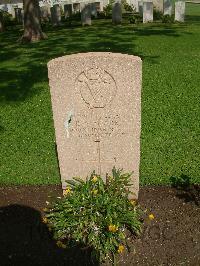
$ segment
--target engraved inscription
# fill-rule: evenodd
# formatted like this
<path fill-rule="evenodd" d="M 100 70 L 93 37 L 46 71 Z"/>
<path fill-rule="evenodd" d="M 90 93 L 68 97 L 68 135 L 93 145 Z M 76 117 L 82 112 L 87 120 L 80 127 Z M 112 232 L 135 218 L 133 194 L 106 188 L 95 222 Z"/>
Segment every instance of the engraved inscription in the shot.
<path fill-rule="evenodd" d="M 77 78 L 75 82 L 75 86 L 80 92 L 82 98 L 89 108 L 103 108 L 107 105 L 111 103 L 111 102 L 114 98 L 117 92 L 117 87 L 114 78 L 106 71 L 100 68 L 96 67 L 97 68 L 91 68 L 80 73 Z"/>
<path fill-rule="evenodd" d="M 99 141 L 106 138 L 111 137 L 112 137 L 119 134 L 123 134 L 121 131 L 121 122 L 120 124 L 121 119 L 119 114 L 106 114 L 99 117 L 86 113 L 79 113 L 74 119 L 71 128 L 70 127 L 71 136 L 76 136 L 80 138 L 90 138 L 94 141 Z"/>

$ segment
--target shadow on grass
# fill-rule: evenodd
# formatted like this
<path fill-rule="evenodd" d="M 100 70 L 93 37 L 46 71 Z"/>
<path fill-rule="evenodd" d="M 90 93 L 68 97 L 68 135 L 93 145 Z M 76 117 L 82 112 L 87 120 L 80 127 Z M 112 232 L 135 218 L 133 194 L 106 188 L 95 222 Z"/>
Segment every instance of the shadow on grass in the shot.
<path fill-rule="evenodd" d="M 182 199 L 186 202 L 194 202 L 195 205 L 200 207 L 200 185 L 192 184 L 191 179 L 189 176 L 183 174 L 179 177 L 173 177 L 175 176 L 170 177 L 170 179 L 172 186 L 173 187 L 177 189 L 177 193 L 176 196 L 181 199 Z"/>
<path fill-rule="evenodd" d="M 62 26 L 55 28 L 48 24 L 44 24 L 44 32 L 46 32 L 49 38 L 41 42 L 23 45 L 18 42 L 19 38 L 22 34 L 22 29 L 19 25 L 17 26 L 8 27 L 7 31 L 0 34 L 0 59 L 1 63 L 0 70 L 0 103 L 15 103 L 23 101 L 30 97 L 40 93 L 43 88 L 38 85 L 38 83 L 47 82 L 47 63 L 50 59 L 69 54 L 84 52 L 112 52 L 129 54 L 138 56 L 152 64 L 156 64 L 159 57 L 157 54 L 151 55 L 146 54 L 137 50 L 136 41 L 140 36 L 161 35 L 178 38 L 182 34 L 181 27 L 184 26 L 159 24 L 137 25 L 128 24 L 125 20 L 122 25 L 113 26 L 110 19 L 104 20 L 95 20 L 91 27 L 82 27 L 79 20 L 72 21 L 70 27 L 66 21 Z"/>
<path fill-rule="evenodd" d="M 28 265 L 36 266 L 40 265 L 42 266 L 46 265 L 51 266 L 59 265 L 57 266 L 72 265 L 80 266 L 89 265 L 99 265 L 99 262 L 91 260 L 91 250 L 76 246 L 72 248 L 63 249 L 58 247 L 47 227 L 42 221 L 42 217 L 38 211 L 30 207 L 19 205 L 12 205 L 0 208 L 0 244 L 1 248 L 0 251 L 1 265 L 23 266 Z"/>
<path fill-rule="evenodd" d="M 1 52 L 0 56 L 1 60 L 0 73 L 0 102 L 5 103 L 20 102 L 41 92 L 43 88 L 37 83 L 47 82 L 47 62 L 51 59 L 64 55 L 75 53 L 97 51 L 122 53 L 129 54 L 134 54 L 151 63 L 156 64 L 159 57 L 158 55 L 149 55 L 138 51 L 137 49 L 135 40 L 142 35 L 163 35 L 176 37 L 179 36 L 176 28 L 166 29 L 165 25 L 159 28 L 155 29 L 150 25 L 137 29 L 137 27 L 130 24 L 125 24 L 117 26 L 113 26 L 109 20 L 97 20 L 92 27 L 82 27 L 76 23 L 69 26 L 65 24 L 57 28 L 54 28 L 47 24 L 45 27 L 45 31 L 49 38 L 46 40 L 36 43 L 22 45 L 17 42 L 22 33 L 19 26 L 9 28 L 8 31 L 0 35 L 0 46 Z"/>

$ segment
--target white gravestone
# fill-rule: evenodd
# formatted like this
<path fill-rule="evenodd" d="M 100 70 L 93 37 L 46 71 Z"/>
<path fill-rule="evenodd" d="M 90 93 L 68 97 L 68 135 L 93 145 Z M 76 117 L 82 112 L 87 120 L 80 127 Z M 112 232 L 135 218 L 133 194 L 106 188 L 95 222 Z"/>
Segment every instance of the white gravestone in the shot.
<path fill-rule="evenodd" d="M 153 2 L 143 2 L 143 23 L 152 22 L 153 22 Z"/>
<path fill-rule="evenodd" d="M 175 2 L 175 21 L 182 22 L 184 22 L 185 12 L 185 2 L 181 1 L 177 1 L 179 2 Z"/>
<path fill-rule="evenodd" d="M 164 0 L 163 9 L 164 16 L 165 15 L 170 15 L 171 17 L 172 13 L 172 0 Z"/>

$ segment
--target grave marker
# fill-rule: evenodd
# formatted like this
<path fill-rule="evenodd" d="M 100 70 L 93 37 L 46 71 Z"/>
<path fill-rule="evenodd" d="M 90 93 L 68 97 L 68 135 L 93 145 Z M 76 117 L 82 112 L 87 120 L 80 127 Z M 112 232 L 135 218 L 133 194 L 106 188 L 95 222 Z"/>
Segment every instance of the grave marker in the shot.
<path fill-rule="evenodd" d="M 152 22 L 153 22 L 153 2 L 143 2 L 143 23 Z"/>
<path fill-rule="evenodd" d="M 51 11 L 51 18 L 52 24 L 53 26 L 57 26 L 60 25 L 61 19 L 61 10 L 59 5 L 57 4 L 56 4 L 50 9 Z"/>
<path fill-rule="evenodd" d="M 64 7 L 64 13 L 65 19 L 71 17 L 72 15 L 72 4 L 65 4 Z"/>
<path fill-rule="evenodd" d="M 107 172 L 110 176 L 113 167 L 122 168 L 126 171 L 131 172 L 133 171 L 132 180 L 133 185 L 131 189 L 135 194 L 136 199 L 138 194 L 139 180 L 140 147 L 141 111 L 141 91 L 142 63 L 140 58 L 135 56 L 122 54 L 108 53 L 102 53 L 88 53 L 65 56 L 51 60 L 48 64 L 48 72 L 52 103 L 55 130 L 58 154 L 62 183 L 62 189 L 66 188 L 66 180 L 76 176 L 85 177 L 91 174 L 93 170 L 105 177 Z"/>
<path fill-rule="evenodd" d="M 87 3 L 87 4 L 82 3 L 81 8 L 81 18 L 82 26 L 87 25 L 91 25 L 91 5 Z"/>
<path fill-rule="evenodd" d="M 112 11 L 112 22 L 115 24 L 121 24 L 122 20 L 122 12 L 121 3 L 119 2 L 115 2 L 114 4 L 113 2 Z"/>
<path fill-rule="evenodd" d="M 181 1 L 177 1 L 179 2 L 175 2 L 175 21 L 182 22 L 184 22 L 185 12 L 185 2 Z"/>
<path fill-rule="evenodd" d="M 171 17 L 172 13 L 172 1 L 170 0 L 164 0 L 163 11 L 164 11 L 164 15 L 170 15 Z"/>

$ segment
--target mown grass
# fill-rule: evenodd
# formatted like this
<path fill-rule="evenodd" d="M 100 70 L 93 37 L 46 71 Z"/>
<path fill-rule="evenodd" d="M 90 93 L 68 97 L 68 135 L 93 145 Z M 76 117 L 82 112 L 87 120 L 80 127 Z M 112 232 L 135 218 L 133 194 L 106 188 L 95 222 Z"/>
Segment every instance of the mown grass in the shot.
<path fill-rule="evenodd" d="M 17 41 L 22 33 L 20 28 L 14 27 L 0 34 L 0 162 L 0 184 L 47 184 L 60 183 L 59 171 L 55 146 L 55 140 L 47 73 L 47 63 L 50 59 L 60 56 L 79 52 L 98 51 L 110 51 L 138 55 L 143 59 L 142 117 L 141 154 L 141 165 L 140 184 L 169 184 L 171 176 L 179 176 L 183 174 L 189 176 L 194 183 L 200 183 L 199 158 L 199 130 L 200 60 L 200 7 L 195 6 L 195 12 L 191 6 L 187 7 L 187 23 L 181 24 L 163 25 L 165 24 L 132 25 L 124 22 L 122 26 L 112 26 L 111 20 L 96 20 L 91 27 L 82 27 L 78 24 L 69 27 L 65 26 L 55 29 L 49 27 L 43 28 L 49 38 L 38 43 L 25 45 L 21 45 Z M 199 11 L 197 15 L 196 7 Z"/>

